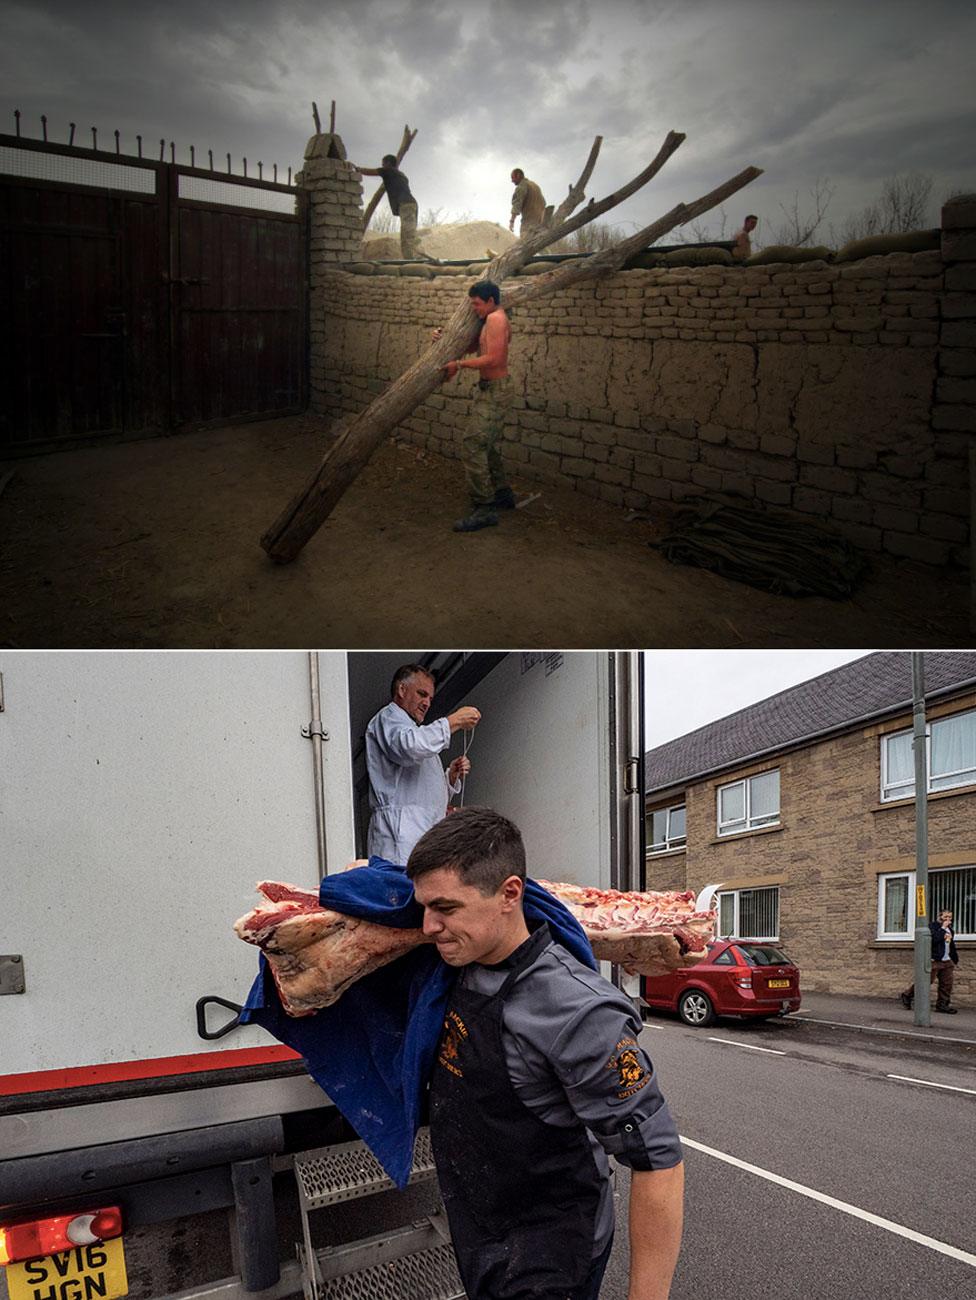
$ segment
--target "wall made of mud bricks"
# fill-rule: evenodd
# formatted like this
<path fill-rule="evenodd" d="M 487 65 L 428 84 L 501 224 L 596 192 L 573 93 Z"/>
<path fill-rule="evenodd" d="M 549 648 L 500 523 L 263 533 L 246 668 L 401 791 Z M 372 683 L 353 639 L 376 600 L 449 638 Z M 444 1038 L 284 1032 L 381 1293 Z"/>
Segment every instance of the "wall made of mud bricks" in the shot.
<path fill-rule="evenodd" d="M 518 397 L 503 453 L 516 478 L 569 486 L 618 506 L 638 509 L 712 492 L 733 492 L 828 523 L 860 547 L 932 563 L 967 563 L 969 526 L 968 460 L 976 409 L 975 379 L 959 370 L 962 320 L 953 325 L 951 356 L 942 349 L 947 267 L 938 250 L 870 257 L 860 262 L 632 270 L 576 286 L 524 306 L 514 314 L 510 363 Z M 335 418 L 361 409 L 426 348 L 432 326 L 444 325 L 475 276 L 358 275 L 326 265 L 318 266 L 312 302 L 312 409 Z M 470 405 L 471 378 L 463 372 L 416 410 L 399 432 L 420 446 L 454 457 Z"/>

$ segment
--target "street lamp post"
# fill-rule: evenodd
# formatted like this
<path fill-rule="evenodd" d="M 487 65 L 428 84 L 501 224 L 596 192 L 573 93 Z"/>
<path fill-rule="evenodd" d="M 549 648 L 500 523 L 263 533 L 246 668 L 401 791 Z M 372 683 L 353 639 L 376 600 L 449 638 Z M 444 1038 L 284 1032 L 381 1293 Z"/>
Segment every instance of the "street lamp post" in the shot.
<path fill-rule="evenodd" d="M 914 1024 L 928 1027 L 931 1023 L 930 975 L 931 971 L 931 934 L 928 923 L 928 879 L 927 762 L 924 671 L 923 653 L 912 651 L 913 727 L 913 743 L 915 786 L 916 868 L 915 924 L 914 935 Z"/>

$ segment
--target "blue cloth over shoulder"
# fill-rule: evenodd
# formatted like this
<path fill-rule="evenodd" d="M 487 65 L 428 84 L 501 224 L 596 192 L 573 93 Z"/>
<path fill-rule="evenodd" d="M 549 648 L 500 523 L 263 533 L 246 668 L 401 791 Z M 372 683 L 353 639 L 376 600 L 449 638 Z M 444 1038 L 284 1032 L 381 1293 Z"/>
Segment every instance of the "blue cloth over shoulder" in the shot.
<path fill-rule="evenodd" d="M 284 1013 L 265 957 L 242 1012 L 241 1022 L 256 1023 L 303 1056 L 310 1074 L 361 1137 L 399 1188 L 407 1184 L 428 1081 L 441 1032 L 448 998 L 457 971 L 442 961 L 433 945 L 423 945 L 352 984 L 337 1002 L 309 1017 L 291 1018 Z M 324 878 L 318 896 L 323 907 L 396 928 L 420 928 L 424 911 L 414 898 L 412 883 L 401 867 L 372 856 L 367 865 Z M 526 880 L 524 907 L 527 923 L 548 922 L 554 938 L 591 969 L 598 967 L 582 928 L 565 906 L 532 880 Z"/>

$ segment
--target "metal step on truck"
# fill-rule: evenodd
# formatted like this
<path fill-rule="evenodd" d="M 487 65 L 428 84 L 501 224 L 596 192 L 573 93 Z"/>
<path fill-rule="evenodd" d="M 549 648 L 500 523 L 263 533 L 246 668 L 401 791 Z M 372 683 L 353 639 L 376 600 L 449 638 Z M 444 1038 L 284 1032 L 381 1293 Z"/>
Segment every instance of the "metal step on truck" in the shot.
<path fill-rule="evenodd" d="M 283 1297 L 304 1292 L 312 1300 L 430 1300 L 461 1296 L 424 1130 L 418 1137 L 411 1185 L 398 1192 L 294 1052 L 237 1016 L 257 971 L 256 951 L 236 938 L 232 922 L 255 904 L 254 882 L 274 878 L 307 887 L 365 854 L 369 800 L 362 734 L 370 717 L 388 701 L 392 673 L 401 662 L 420 661 L 438 676 L 430 720 L 465 703 L 478 706 L 483 720 L 468 737 L 471 765 L 463 802 L 496 807 L 522 828 L 531 874 L 604 887 L 639 888 L 643 880 L 642 667 L 638 653 L 38 652 L 0 651 L 0 1258 L 0 1300 L 112 1300 L 116 1297 Z M 465 733 L 456 734 L 444 762 L 460 753 Z"/>

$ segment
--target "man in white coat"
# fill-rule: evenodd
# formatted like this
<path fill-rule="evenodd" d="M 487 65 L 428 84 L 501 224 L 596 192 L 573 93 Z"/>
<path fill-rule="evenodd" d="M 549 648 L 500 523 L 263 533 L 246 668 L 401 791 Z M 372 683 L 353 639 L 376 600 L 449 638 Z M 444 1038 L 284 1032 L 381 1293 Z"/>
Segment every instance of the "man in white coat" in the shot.
<path fill-rule="evenodd" d="M 366 761 L 370 781 L 372 814 L 368 834 L 368 853 L 398 864 L 405 864 L 414 845 L 423 833 L 445 816 L 450 795 L 459 791 L 461 779 L 471 768 L 467 757 L 456 757 L 445 771 L 438 755 L 449 746 L 454 731 L 473 729 L 482 716 L 477 708 L 466 706 L 425 726 L 423 722 L 435 695 L 434 678 L 419 664 L 406 664 L 397 669 L 391 684 L 391 701 L 372 718 L 365 733 Z"/>

